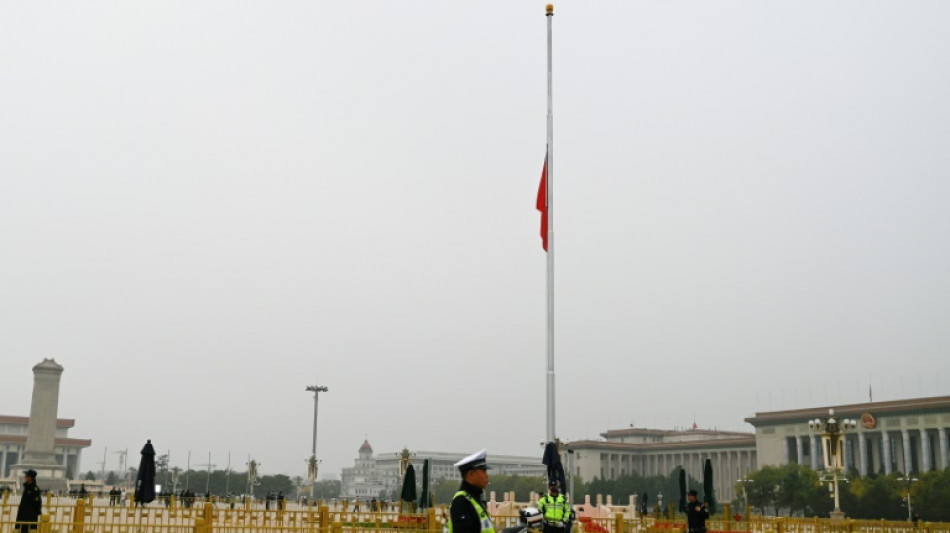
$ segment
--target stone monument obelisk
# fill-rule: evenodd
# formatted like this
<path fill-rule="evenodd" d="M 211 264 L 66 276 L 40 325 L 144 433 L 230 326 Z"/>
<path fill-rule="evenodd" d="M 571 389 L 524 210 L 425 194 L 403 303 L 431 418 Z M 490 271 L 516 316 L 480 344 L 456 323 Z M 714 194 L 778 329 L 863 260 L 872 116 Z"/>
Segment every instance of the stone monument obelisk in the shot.
<path fill-rule="evenodd" d="M 32 469 L 38 473 L 37 484 L 44 490 L 62 491 L 67 489 L 65 466 L 57 461 L 54 449 L 57 425 L 58 403 L 60 380 L 64 368 L 51 359 L 45 359 L 33 367 L 34 381 L 26 445 L 24 454 L 19 463 L 13 467 L 16 475 L 20 475 L 23 470 Z"/>

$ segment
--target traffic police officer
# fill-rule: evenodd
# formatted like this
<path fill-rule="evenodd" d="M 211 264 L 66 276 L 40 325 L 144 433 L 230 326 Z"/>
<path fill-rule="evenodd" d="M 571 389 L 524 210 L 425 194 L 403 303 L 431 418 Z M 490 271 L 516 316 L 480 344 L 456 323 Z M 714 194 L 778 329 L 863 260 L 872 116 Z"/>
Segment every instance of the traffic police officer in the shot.
<path fill-rule="evenodd" d="M 454 466 L 459 468 L 462 478 L 462 482 L 452 501 L 449 520 L 445 529 L 446 533 L 495 533 L 482 493 L 489 483 L 488 467 L 485 449 L 460 460 Z"/>
<path fill-rule="evenodd" d="M 29 529 L 37 529 L 37 522 L 42 511 L 42 498 L 40 489 L 36 486 L 36 480 L 37 472 L 31 469 L 24 472 L 24 478 L 23 491 L 15 519 L 21 533 L 29 533 Z"/>
<path fill-rule="evenodd" d="M 549 494 L 539 499 L 538 504 L 538 509 L 541 513 L 544 519 L 543 526 L 543 533 L 564 533 L 566 523 L 568 522 L 570 511 L 568 504 L 564 496 L 559 493 L 558 485 L 556 481 L 549 482 Z"/>

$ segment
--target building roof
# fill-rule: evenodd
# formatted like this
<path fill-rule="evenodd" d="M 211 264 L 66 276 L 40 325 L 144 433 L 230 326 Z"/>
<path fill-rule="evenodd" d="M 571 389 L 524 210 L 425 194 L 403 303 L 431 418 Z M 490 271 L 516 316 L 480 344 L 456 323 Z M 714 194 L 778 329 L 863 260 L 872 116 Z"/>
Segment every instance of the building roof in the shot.
<path fill-rule="evenodd" d="M 0 424 L 8 424 L 29 425 L 29 417 L 5 415 L 0 415 Z M 75 419 L 65 419 L 57 418 L 57 428 L 71 428 L 75 426 Z"/>
<path fill-rule="evenodd" d="M 80 447 L 90 447 L 92 442 L 91 439 L 61 438 L 54 438 L 54 445 Z M 0 434 L 0 443 L 4 443 L 25 444 L 27 441 L 27 435 L 8 435 Z"/>
<path fill-rule="evenodd" d="M 746 447 L 755 448 L 756 441 L 754 434 L 740 434 L 742 437 L 683 441 L 639 443 L 625 443 L 588 440 L 573 441 L 567 444 L 567 449 L 593 449 L 623 451 L 639 451 L 643 452 L 660 451 L 673 451 L 695 449 L 699 448 L 708 449 Z"/>
<path fill-rule="evenodd" d="M 373 450 L 368 440 L 364 440 L 364 443 L 360 446 L 359 451 L 360 452 L 368 452 L 372 453 Z"/>
<path fill-rule="evenodd" d="M 869 412 L 875 415 L 898 414 L 909 414 L 933 412 L 945 412 L 950 409 L 950 396 L 920 398 L 879 402 L 871 402 L 791 410 L 764 412 L 757 413 L 752 417 L 746 418 L 745 421 L 755 426 L 786 424 L 790 422 L 802 422 L 827 415 L 829 409 L 834 409 L 836 415 L 858 417 L 864 413 Z"/>
<path fill-rule="evenodd" d="M 631 427 L 622 429 L 609 430 L 605 433 L 601 433 L 601 437 L 609 439 L 628 437 L 657 437 L 661 438 L 670 437 L 680 438 L 685 437 L 695 437 L 695 440 L 711 440 L 724 437 L 745 437 L 753 435 L 747 432 L 724 431 L 712 429 L 703 429 L 669 430 Z"/>

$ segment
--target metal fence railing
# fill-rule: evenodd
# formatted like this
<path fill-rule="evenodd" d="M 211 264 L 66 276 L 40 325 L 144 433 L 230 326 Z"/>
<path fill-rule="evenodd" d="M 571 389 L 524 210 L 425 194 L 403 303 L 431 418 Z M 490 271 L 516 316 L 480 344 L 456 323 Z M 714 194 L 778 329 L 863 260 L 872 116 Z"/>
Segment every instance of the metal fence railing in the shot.
<path fill-rule="evenodd" d="M 270 509 L 252 502 L 198 502 L 188 507 L 175 502 L 154 502 L 146 506 L 110 505 L 109 498 L 65 498 L 47 497 L 44 501 L 43 514 L 32 533 L 441 533 L 448 511 L 444 505 L 418 512 L 374 511 L 346 511 L 346 505 L 301 505 L 296 503 L 272 504 Z M 710 533 L 950 533 L 950 523 L 855 520 L 834 521 L 824 518 L 754 517 L 744 520 L 711 520 L 706 523 Z M 630 518 L 630 514 L 614 513 L 609 516 L 593 517 L 579 516 L 572 533 L 684 533 L 687 524 L 681 519 L 667 520 L 653 516 Z M 20 533 L 15 521 L 18 499 L 6 496 L 0 503 L 0 533 Z M 499 514 L 492 516 L 496 531 L 519 524 L 517 514 Z"/>

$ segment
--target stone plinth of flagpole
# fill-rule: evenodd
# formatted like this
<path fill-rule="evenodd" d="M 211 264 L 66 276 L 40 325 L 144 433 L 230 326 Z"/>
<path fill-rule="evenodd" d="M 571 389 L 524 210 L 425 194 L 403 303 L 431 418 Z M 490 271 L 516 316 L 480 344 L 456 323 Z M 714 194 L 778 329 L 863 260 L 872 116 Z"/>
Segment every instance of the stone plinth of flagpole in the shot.
<path fill-rule="evenodd" d="M 24 454 L 18 465 L 13 466 L 12 472 L 21 477 L 24 470 L 32 469 L 37 472 L 37 484 L 42 490 L 62 491 L 67 489 L 65 466 L 59 464 L 56 459 L 55 448 L 60 380 L 64 368 L 52 359 L 45 359 L 33 367 L 34 379 L 26 445 Z"/>

